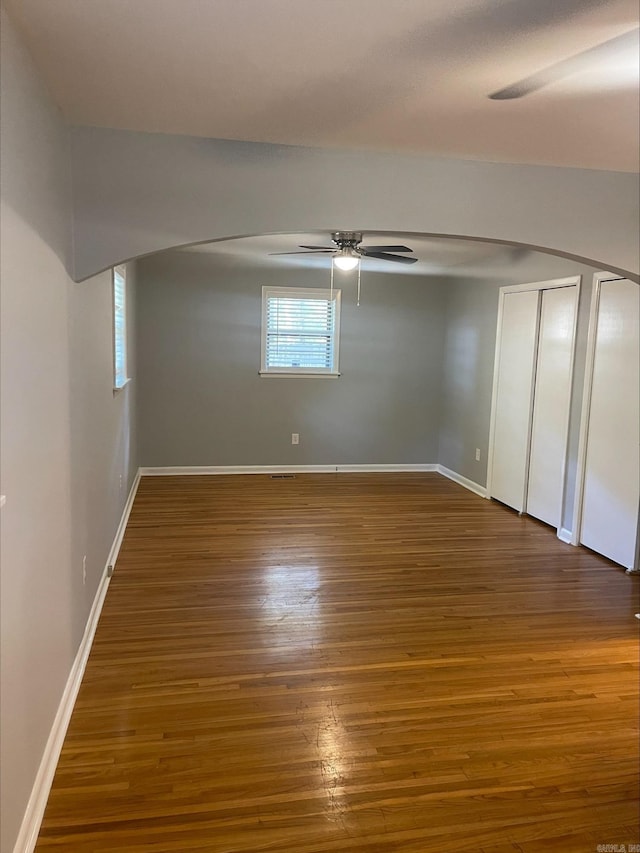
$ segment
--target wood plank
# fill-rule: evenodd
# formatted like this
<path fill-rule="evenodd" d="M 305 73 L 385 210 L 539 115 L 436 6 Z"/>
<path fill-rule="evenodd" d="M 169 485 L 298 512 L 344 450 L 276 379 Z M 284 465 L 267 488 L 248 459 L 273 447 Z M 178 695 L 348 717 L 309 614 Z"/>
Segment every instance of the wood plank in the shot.
<path fill-rule="evenodd" d="M 638 580 L 589 550 L 562 544 L 548 527 L 474 495 L 436 474 L 318 474 L 277 481 L 267 476 L 148 477 L 141 482 L 61 756 L 36 850 L 79 853 L 199 851 L 262 853 L 485 851 L 592 850 L 597 844 L 638 842 Z"/>

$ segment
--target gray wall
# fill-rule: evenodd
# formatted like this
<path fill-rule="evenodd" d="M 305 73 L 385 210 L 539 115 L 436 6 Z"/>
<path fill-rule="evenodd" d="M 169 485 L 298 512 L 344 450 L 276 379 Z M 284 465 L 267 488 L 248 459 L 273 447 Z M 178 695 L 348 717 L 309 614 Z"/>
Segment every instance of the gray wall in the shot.
<path fill-rule="evenodd" d="M 488 447 L 499 291 L 500 287 L 578 275 L 582 276 L 578 321 L 570 427 L 569 457 L 564 524 L 568 524 L 573 503 L 577 457 L 577 449 L 592 281 L 597 269 L 541 254 L 534 254 L 513 268 L 497 272 L 489 280 L 481 276 L 449 281 L 446 285 L 445 319 L 446 335 L 444 348 L 442 410 L 439 455 L 440 463 L 482 486 L 486 485 Z M 481 449 L 481 461 L 475 461 L 475 448 Z"/>
<path fill-rule="evenodd" d="M 444 294 L 438 282 L 413 276 L 364 274 L 361 306 L 356 309 L 354 276 L 347 277 L 342 287 L 340 378 L 260 378 L 261 285 L 328 286 L 328 271 L 289 271 L 229 266 L 204 253 L 168 252 L 138 262 L 140 460 L 143 466 L 309 464 L 377 464 L 424 463 L 437 462 L 443 332 L 441 322 Z M 291 432 L 300 433 L 300 446 L 291 446 Z"/>
<path fill-rule="evenodd" d="M 137 464 L 133 426 L 134 383 L 115 396 L 112 390 L 110 276 L 104 273 L 80 286 L 72 282 L 65 269 L 70 244 L 71 224 L 68 132 L 34 72 L 29 59 L 3 9 L 1 57 L 1 300 L 1 493 L 7 497 L 1 512 L 0 590 L 1 660 L 0 708 L 1 744 L 1 850 L 12 851 L 60 699 L 76 653 Z M 82 558 L 87 554 L 87 581 L 82 583 Z"/>
<path fill-rule="evenodd" d="M 567 168 L 499 164 L 364 152 L 337 151 L 79 127 L 73 135 L 76 239 L 75 276 L 79 280 L 122 260 L 192 242 L 263 233 L 346 229 L 428 233 L 493 239 L 545 248 L 637 276 L 640 267 L 638 239 L 638 175 Z"/>

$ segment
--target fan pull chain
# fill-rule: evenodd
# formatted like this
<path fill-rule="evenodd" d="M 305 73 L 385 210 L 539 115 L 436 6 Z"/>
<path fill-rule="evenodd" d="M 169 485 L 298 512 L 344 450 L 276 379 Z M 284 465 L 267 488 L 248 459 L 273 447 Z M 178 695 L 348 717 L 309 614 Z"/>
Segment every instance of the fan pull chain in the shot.
<path fill-rule="evenodd" d="M 334 279 L 334 259 L 332 255 L 331 259 L 330 274 L 330 301 L 333 302 Z"/>
<path fill-rule="evenodd" d="M 361 257 L 359 257 L 358 260 L 357 284 L 357 307 L 361 306 L 360 305 L 361 278 Z"/>

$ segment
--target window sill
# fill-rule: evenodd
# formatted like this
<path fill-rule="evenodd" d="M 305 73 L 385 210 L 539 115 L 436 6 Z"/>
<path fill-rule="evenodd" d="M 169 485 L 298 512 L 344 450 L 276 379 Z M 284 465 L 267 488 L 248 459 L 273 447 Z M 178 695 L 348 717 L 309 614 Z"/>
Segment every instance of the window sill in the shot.
<path fill-rule="evenodd" d="M 114 396 L 121 391 L 132 381 L 131 378 L 127 378 L 121 385 L 113 387 L 113 392 Z"/>
<path fill-rule="evenodd" d="M 259 375 L 263 378 L 296 378 L 300 379 L 309 378 L 327 378 L 336 379 L 342 375 L 338 372 L 324 372 L 298 371 L 294 372 L 278 371 L 264 371 L 260 370 Z"/>

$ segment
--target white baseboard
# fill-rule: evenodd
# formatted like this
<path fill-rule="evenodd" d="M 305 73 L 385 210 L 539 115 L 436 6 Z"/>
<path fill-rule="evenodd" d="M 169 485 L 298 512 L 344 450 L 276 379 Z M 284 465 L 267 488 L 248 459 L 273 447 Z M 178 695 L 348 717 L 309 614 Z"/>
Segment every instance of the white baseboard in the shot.
<path fill-rule="evenodd" d="M 91 609 L 86 625 L 84 634 L 68 677 L 44 751 L 25 812 L 13 853 L 30 853 L 34 850 L 64 740 L 89 655 L 99 618 L 110 581 L 110 573 L 109 568 L 113 566 L 118 555 L 131 509 L 140 480 L 140 475 L 138 471 L 132 485 Z"/>
<path fill-rule="evenodd" d="M 566 528 L 562 527 L 558 529 L 557 535 L 559 539 L 565 543 L 575 545 L 573 538 L 573 532 Z"/>
<path fill-rule="evenodd" d="M 115 535 L 114 540 L 107 559 L 106 570 L 115 565 L 122 543 L 131 511 L 139 485 L 141 477 L 140 469 L 138 469 L 133 482 Z"/>
<path fill-rule="evenodd" d="M 486 488 L 463 476 L 439 464 L 436 469 L 440 474 L 455 482 L 474 493 L 484 498 L 488 497 Z"/>
<path fill-rule="evenodd" d="M 144 467 L 139 469 L 140 476 L 213 475 L 254 474 L 309 473 L 363 473 L 408 472 L 435 472 L 439 467 L 435 464 L 407 464 L 349 465 L 342 464 L 338 465 L 275 465 L 253 466 L 182 466 L 160 467 Z"/>

